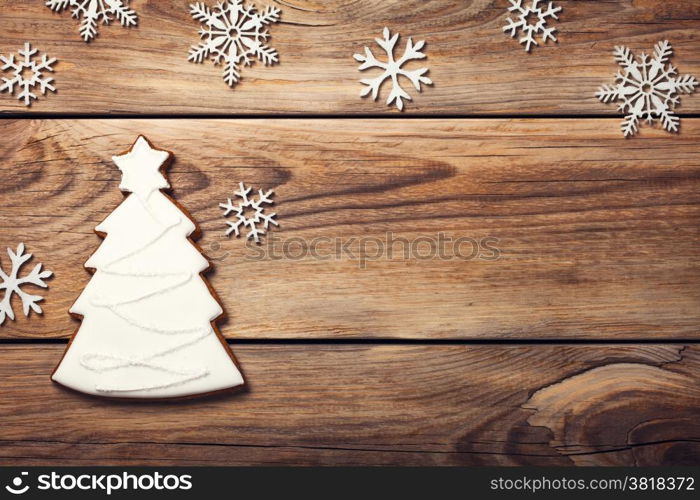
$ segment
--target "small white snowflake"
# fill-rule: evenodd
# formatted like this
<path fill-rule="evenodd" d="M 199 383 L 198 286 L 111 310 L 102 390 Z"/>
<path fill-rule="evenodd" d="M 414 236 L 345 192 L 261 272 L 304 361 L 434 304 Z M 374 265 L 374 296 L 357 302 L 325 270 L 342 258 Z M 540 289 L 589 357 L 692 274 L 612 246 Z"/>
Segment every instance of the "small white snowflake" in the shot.
<path fill-rule="evenodd" d="M 651 125 L 655 119 L 660 119 L 663 127 L 670 132 L 678 132 L 680 118 L 672 112 L 676 106 L 680 104 L 680 97 L 676 94 L 691 94 L 699 83 L 692 75 L 676 76 L 677 70 L 671 64 L 666 64 L 672 54 L 671 44 L 667 41 L 660 41 L 655 46 L 653 59 L 643 53 L 635 60 L 629 48 L 616 46 L 614 50 L 615 59 L 624 71 L 618 71 L 614 86 L 602 85 L 595 95 L 604 103 L 620 101 L 618 109 L 627 115 L 621 125 L 624 136 L 633 135 L 637 132 L 640 120 L 644 119 Z"/>
<path fill-rule="evenodd" d="M 23 243 L 19 243 L 16 253 L 9 248 L 7 250 L 9 256 L 12 264 L 12 269 L 9 275 L 6 274 L 0 265 L 0 290 L 4 290 L 4 297 L 0 303 L 0 325 L 2 325 L 6 317 L 12 320 L 16 319 L 15 318 L 11 303 L 12 294 L 17 294 L 21 299 L 25 316 L 29 316 L 30 309 L 37 313 L 43 312 L 37 302 L 43 300 L 43 297 L 36 295 L 31 295 L 21 290 L 21 286 L 25 284 L 32 284 L 44 288 L 48 287 L 43 280 L 51 276 L 53 272 L 46 270 L 41 272 L 42 264 L 37 264 L 31 272 L 26 276 L 22 278 L 18 277 L 21 266 L 32 257 L 32 254 L 24 254 L 25 247 Z"/>
<path fill-rule="evenodd" d="M 115 17 L 124 27 L 135 26 L 138 20 L 136 12 L 127 6 L 129 0 L 47 0 L 45 5 L 54 11 L 58 12 L 62 11 L 68 7 L 72 7 L 72 17 L 77 18 L 82 17 L 79 30 L 80 35 L 86 43 L 93 39 L 97 34 L 97 26 L 100 22 L 107 26 Z"/>
<path fill-rule="evenodd" d="M 557 38 L 553 34 L 557 29 L 545 27 L 549 18 L 558 19 L 557 13 L 561 11 L 562 7 L 554 7 L 550 1 L 546 10 L 538 6 L 541 0 L 532 0 L 529 7 L 523 6 L 523 0 L 510 0 L 511 6 L 507 9 L 511 12 L 516 12 L 517 16 L 515 21 L 510 18 L 507 19 L 508 25 L 503 27 L 503 32 L 510 31 L 510 37 L 515 37 L 519 30 L 523 35 L 519 40 L 519 44 L 525 44 L 525 50 L 529 52 L 533 44 L 538 45 L 534 37 L 536 34 L 541 33 L 541 39 L 544 44 L 549 39 L 556 42 Z"/>
<path fill-rule="evenodd" d="M 255 6 L 249 6 L 240 0 L 228 0 L 217 3 L 213 10 L 201 2 L 190 5 L 190 12 L 193 18 L 203 24 L 198 33 L 204 41 L 190 47 L 188 61 L 201 64 L 205 58 L 210 58 L 216 66 L 224 62 L 223 80 L 232 88 L 240 79 L 240 66 L 250 66 L 256 58 L 266 65 L 271 65 L 278 62 L 278 55 L 276 50 L 266 45 L 269 35 L 268 31 L 262 28 L 279 20 L 280 10 L 270 6 L 260 13 L 256 12 Z"/>
<path fill-rule="evenodd" d="M 22 90 L 18 96 L 19 101 L 23 99 L 26 106 L 30 106 L 32 101 L 39 98 L 30 89 L 38 85 L 40 89 L 41 93 L 45 95 L 47 90 L 55 91 L 55 87 L 52 85 L 53 79 L 45 76 L 43 70 L 53 72 L 52 64 L 56 61 L 56 58 L 49 58 L 46 54 L 42 55 L 40 62 L 35 61 L 33 57 L 38 53 L 38 49 L 32 49 L 29 43 L 25 43 L 24 48 L 19 50 L 19 54 L 24 59 L 20 60 L 15 60 L 15 55 L 11 54 L 8 58 L 0 55 L 0 62 L 4 63 L 0 70 L 5 71 L 10 70 L 14 72 L 13 78 L 2 78 L 2 85 L 0 85 L 0 92 L 7 91 L 12 94 L 15 90 L 15 85 Z"/>
<path fill-rule="evenodd" d="M 233 222 L 227 221 L 229 228 L 225 233 L 228 237 L 232 232 L 238 237 L 240 234 L 240 227 L 248 227 L 249 231 L 246 236 L 254 239 L 256 243 L 259 243 L 259 236 L 264 235 L 270 224 L 277 226 L 279 225 L 274 219 L 276 212 L 269 215 L 264 213 L 265 208 L 263 204 L 272 205 L 273 203 L 271 197 L 273 190 L 264 191 L 259 189 L 257 199 L 247 197 L 252 188 L 246 188 L 242 181 L 239 185 L 239 191 L 235 191 L 234 195 L 242 199 L 238 204 L 234 205 L 229 197 L 226 203 L 220 203 L 219 206 L 225 210 L 224 216 L 228 216 L 231 212 L 235 212 L 236 220 Z M 259 229 L 257 225 L 262 222 L 264 229 Z"/>
<path fill-rule="evenodd" d="M 392 89 L 385 104 L 390 105 L 393 101 L 399 110 L 403 110 L 404 104 L 402 99 L 412 100 L 409 94 L 405 92 L 400 85 L 398 77 L 403 76 L 409 79 L 416 89 L 421 92 L 421 84 L 432 85 L 432 80 L 424 75 L 428 72 L 428 67 L 410 71 L 405 70 L 401 67 L 410 60 L 424 59 L 426 55 L 421 51 L 425 44 L 423 40 L 419 41 L 414 45 L 411 38 L 408 39 L 404 53 L 397 61 L 394 57 L 394 49 L 400 34 L 396 33 L 392 38 L 389 28 L 385 27 L 383 31 L 383 39 L 375 39 L 376 43 L 387 53 L 387 63 L 377 60 L 371 50 L 365 46 L 365 54 L 354 54 L 354 58 L 362 63 L 357 70 L 363 71 L 369 68 L 379 68 L 385 71 L 374 79 L 361 79 L 360 82 L 367 86 L 359 93 L 363 97 L 371 92 L 373 100 L 377 99 L 380 88 L 384 81 L 391 78 Z"/>

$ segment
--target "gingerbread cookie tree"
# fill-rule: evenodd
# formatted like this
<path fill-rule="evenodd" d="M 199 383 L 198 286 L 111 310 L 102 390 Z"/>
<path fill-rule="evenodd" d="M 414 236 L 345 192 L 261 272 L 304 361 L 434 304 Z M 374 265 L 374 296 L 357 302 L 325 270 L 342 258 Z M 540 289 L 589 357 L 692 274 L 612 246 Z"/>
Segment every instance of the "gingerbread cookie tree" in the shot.
<path fill-rule="evenodd" d="M 171 156 L 168 152 L 153 148 L 145 138 L 139 137 L 129 152 L 112 158 L 122 172 L 121 190 L 131 194 L 95 229 L 105 241 L 84 265 L 94 271 L 94 275 L 71 309 L 71 313 L 83 319 L 52 378 L 58 383 L 84 393 L 117 398 L 177 398 L 229 389 L 244 384 L 243 378 L 228 347 L 213 323 L 223 312 L 200 273 L 208 268 L 209 264 L 188 237 L 197 230 L 195 225 L 161 189 L 170 188 L 161 171 Z"/>

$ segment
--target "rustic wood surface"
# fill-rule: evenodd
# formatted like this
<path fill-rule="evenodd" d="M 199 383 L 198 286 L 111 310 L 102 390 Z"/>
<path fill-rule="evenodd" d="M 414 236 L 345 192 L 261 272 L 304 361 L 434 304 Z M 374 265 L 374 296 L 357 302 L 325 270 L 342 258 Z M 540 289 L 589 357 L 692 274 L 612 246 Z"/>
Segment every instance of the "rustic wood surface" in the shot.
<path fill-rule="evenodd" d="M 100 27 L 98 38 L 87 45 L 78 37 L 78 22 L 67 12 L 56 14 L 39 1 L 0 0 L 0 54 L 16 51 L 26 40 L 58 59 L 55 76 L 59 94 L 42 99 L 28 110 L 33 113 L 117 113 L 200 114 L 287 113 L 364 114 L 397 113 L 385 105 L 388 87 L 377 102 L 359 98 L 361 75 L 352 54 L 362 51 L 387 26 L 407 37 L 427 40 L 427 65 L 434 84 L 408 104 L 407 113 L 440 114 L 617 114 L 616 106 L 599 103 L 593 94 L 600 85 L 611 81 L 618 69 L 611 53 L 615 45 L 626 45 L 638 52 L 650 52 L 657 41 L 668 39 L 675 48 L 674 64 L 684 73 L 700 77 L 700 37 L 696 36 L 700 17 L 700 3 L 695 0 L 593 0 L 557 0 L 564 9 L 557 23 L 559 43 L 535 47 L 530 55 L 515 41 L 502 32 L 507 16 L 508 0 L 305 0 L 255 1 L 258 6 L 275 5 L 283 9 L 282 21 L 271 28 L 271 44 L 280 54 L 280 64 L 266 68 L 260 63 L 244 69 L 242 82 L 232 91 L 221 79 L 221 69 L 210 62 L 195 65 L 187 61 L 188 46 L 197 42 L 199 25 L 188 15 L 189 0 L 135 0 L 130 2 L 140 15 L 138 28 L 126 29 L 116 24 Z M 0 111 L 25 112 L 27 107 L 6 94 L 0 96 Z M 700 113 L 700 97 L 685 96 L 680 112 Z"/>
<path fill-rule="evenodd" d="M 13 96 L 0 93 L 0 115 L 24 118 L 0 121 L 0 263 L 7 265 L 4 249 L 22 242 L 55 276 L 44 291 L 43 316 L 19 317 L 0 326 L 0 465 L 699 465 L 700 449 L 700 95 L 682 96 L 680 135 L 645 126 L 632 141 L 621 138 L 617 106 L 601 104 L 593 94 L 619 70 L 611 51 L 618 44 L 649 53 L 658 40 L 670 40 L 678 72 L 700 77 L 700 3 L 695 0 L 556 0 L 565 9 L 555 24 L 560 42 L 537 47 L 529 54 L 503 31 L 508 0 L 256 0 L 282 9 L 282 22 L 271 27 L 271 45 L 280 52 L 279 65 L 247 67 L 234 91 L 221 80 L 221 67 L 186 62 L 200 25 L 188 15 L 189 0 L 132 0 L 139 15 L 139 27 L 100 26 L 98 39 L 87 45 L 78 38 L 78 21 L 35 2 L 0 1 L 0 55 L 14 52 L 26 42 L 59 59 L 54 76 L 58 90 L 27 108 Z M 123 200 L 111 155 L 124 151 L 140 133 L 176 155 L 169 174 L 175 198 L 188 209 L 204 231 L 198 243 L 216 267 L 208 276 L 229 316 L 220 326 L 240 361 L 250 386 L 245 393 L 174 403 L 122 403 L 86 397 L 54 385 L 48 378 L 78 324 L 66 312 L 91 277 L 82 265 L 102 242 L 92 229 Z M 353 54 L 373 45 L 384 27 L 427 43 L 425 63 L 435 84 L 412 97 L 403 115 L 385 104 L 387 84 L 377 102 L 358 97 L 362 87 Z M 274 191 L 279 223 L 259 250 L 223 236 L 225 225 L 219 205 L 240 181 Z M 454 245 L 424 241 L 442 232 L 447 238 L 495 238 L 472 259 L 455 258 Z M 416 243 L 406 259 L 400 240 L 393 254 L 360 261 L 362 244 L 370 257 L 387 234 Z M 320 257 L 300 256 L 300 242 L 313 243 Z M 106 119 L 111 115 L 148 115 L 150 119 Z M 194 120 L 218 115 L 239 120 Z"/>
<path fill-rule="evenodd" d="M 632 141 L 620 139 L 611 120 L 284 120 L 141 120 L 17 121 L 4 124 L 5 138 L 1 152 L 0 249 L 23 242 L 55 275 L 45 296 L 45 315 L 6 323 L 0 330 L 4 338 L 68 337 L 78 324 L 65 313 L 91 277 L 82 265 L 103 241 L 92 230 L 124 199 L 118 188 L 120 173 L 109 158 L 129 147 L 139 132 L 147 135 L 156 145 L 176 152 L 170 175 L 175 198 L 191 212 L 204 231 L 199 243 L 216 267 L 209 277 L 230 318 L 220 328 L 228 338 L 351 338 L 692 339 L 700 337 L 700 175 L 700 120 L 686 119 L 680 137 L 649 129 Z M 260 249 L 246 247 L 245 240 L 224 237 L 225 219 L 219 206 L 240 182 L 274 191 L 280 228 L 274 228 Z M 376 237 L 385 240 L 391 231 L 395 240 L 444 237 L 497 238 L 498 260 L 484 248 L 471 260 L 471 243 L 462 248 L 463 259 L 455 258 L 454 244 L 443 244 L 442 259 L 435 242 L 415 245 L 416 254 L 404 258 L 405 243 L 393 243 L 394 254 L 361 264 L 361 238 L 368 256 L 377 255 Z M 309 244 L 327 237 L 316 247 L 319 257 L 301 256 L 300 238 Z M 351 242 L 350 251 L 338 251 L 334 241 Z"/>
<path fill-rule="evenodd" d="M 250 392 L 190 402 L 126 404 L 95 399 L 65 390 L 49 381 L 48 368 L 58 361 L 64 346 L 0 346 L 0 465 L 56 464 L 201 465 L 299 464 L 308 465 L 628 465 L 695 464 L 700 453 L 700 350 L 697 346 L 675 345 L 504 346 L 288 345 L 240 345 L 232 345 L 251 384 Z"/>

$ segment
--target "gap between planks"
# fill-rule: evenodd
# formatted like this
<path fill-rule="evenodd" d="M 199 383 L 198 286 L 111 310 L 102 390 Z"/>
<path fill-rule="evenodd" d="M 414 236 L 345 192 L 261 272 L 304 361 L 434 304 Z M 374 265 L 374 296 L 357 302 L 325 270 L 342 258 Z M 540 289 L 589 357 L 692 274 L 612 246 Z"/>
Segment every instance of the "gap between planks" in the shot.
<path fill-rule="evenodd" d="M 113 114 L 93 113 L 61 113 L 28 111 L 28 112 L 0 112 L 0 120 L 50 120 L 54 119 L 67 120 L 90 120 L 94 119 L 105 120 L 133 119 L 144 120 L 243 120 L 247 119 L 256 120 L 260 119 L 289 120 L 313 119 L 354 120 L 376 119 L 389 120 L 502 120 L 518 119 L 539 120 L 564 119 L 581 119 L 621 120 L 626 115 L 594 114 L 555 114 L 541 113 L 537 114 L 523 113 L 502 114 L 492 113 L 459 114 L 445 113 L 394 114 L 383 115 L 379 113 L 363 114 L 337 114 L 327 113 L 323 114 L 291 113 L 280 114 L 270 113 L 248 113 L 224 115 L 218 114 L 142 114 L 138 115 L 126 113 Z M 700 113 L 684 113 L 679 110 L 676 114 L 681 118 L 700 118 Z"/>
<path fill-rule="evenodd" d="M 342 338 L 338 339 L 328 338 L 292 338 L 288 339 L 282 338 L 226 338 L 227 343 L 233 347 L 240 345 L 364 345 L 409 346 L 413 345 L 426 346 L 502 346 L 571 345 L 610 346 L 620 346 L 640 344 L 656 345 L 677 344 L 700 344 L 700 340 L 680 338 L 660 339 L 515 339 L 440 339 L 362 338 Z M 0 338 L 0 346 L 5 345 L 66 345 L 71 338 Z"/>

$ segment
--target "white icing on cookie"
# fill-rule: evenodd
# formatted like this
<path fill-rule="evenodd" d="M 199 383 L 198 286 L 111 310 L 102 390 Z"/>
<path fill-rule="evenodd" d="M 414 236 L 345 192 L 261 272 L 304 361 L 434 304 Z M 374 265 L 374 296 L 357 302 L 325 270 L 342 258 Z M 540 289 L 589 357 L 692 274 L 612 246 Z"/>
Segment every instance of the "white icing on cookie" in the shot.
<path fill-rule="evenodd" d="M 95 229 L 107 235 L 103 243 L 86 263 L 86 267 L 95 269 L 95 274 L 69 311 L 84 316 L 81 325 L 52 378 L 63 385 L 85 393 L 113 397 L 144 398 L 172 398 L 211 392 L 244 384 L 242 376 L 210 324 L 223 312 L 199 274 L 208 267 L 208 262 L 187 238 L 196 227 L 159 189 L 170 187 L 159 170 L 170 154 L 153 148 L 140 136 L 129 153 L 112 158 L 123 173 L 120 189 L 132 193 Z"/>

